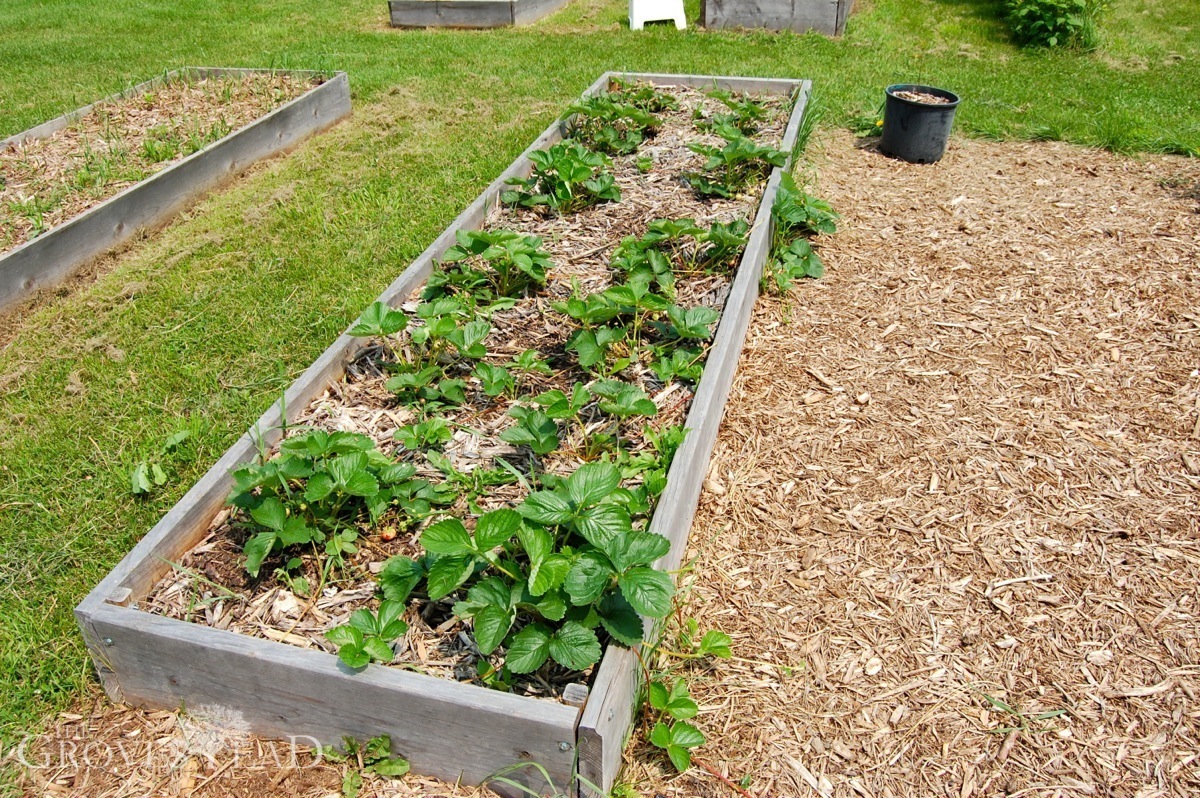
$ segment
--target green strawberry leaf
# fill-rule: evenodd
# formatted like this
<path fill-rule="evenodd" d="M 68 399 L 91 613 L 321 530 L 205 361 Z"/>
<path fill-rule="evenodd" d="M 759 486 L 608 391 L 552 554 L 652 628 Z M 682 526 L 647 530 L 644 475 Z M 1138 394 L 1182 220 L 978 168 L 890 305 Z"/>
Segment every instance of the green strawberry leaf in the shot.
<path fill-rule="evenodd" d="M 519 674 L 532 672 L 540 667 L 549 657 L 551 634 L 545 626 L 535 623 L 525 627 L 510 638 L 506 655 L 506 666 L 513 673 Z"/>
<path fill-rule="evenodd" d="M 573 517 L 573 511 L 568 501 L 561 496 L 551 491 L 539 491 L 530 494 L 518 508 L 521 515 L 528 519 L 544 525 L 550 526 L 568 523 Z"/>
<path fill-rule="evenodd" d="M 558 663 L 570 669 L 580 671 L 585 669 L 599 661 L 602 652 L 595 631 L 573 621 L 567 621 L 553 636 L 549 643 L 549 655 Z"/>
<path fill-rule="evenodd" d="M 386 599 L 394 601 L 403 602 L 425 575 L 425 570 L 420 564 L 407 557 L 396 555 L 386 561 L 379 575 L 379 582 Z"/>
<path fill-rule="evenodd" d="M 573 603 L 579 607 L 597 601 L 611 583 L 615 572 L 610 562 L 602 552 L 595 550 L 585 550 L 576 558 L 565 579 L 563 587 Z"/>
<path fill-rule="evenodd" d="M 475 531 L 476 546 L 480 552 L 488 552 L 508 541 L 521 525 L 521 515 L 513 509 L 502 508 L 481 515 L 478 520 Z"/>
<path fill-rule="evenodd" d="M 514 619 L 513 613 L 507 608 L 492 604 L 485 607 L 474 616 L 474 632 L 475 640 L 482 654 L 489 655 L 501 644 L 508 633 Z"/>
<path fill-rule="evenodd" d="M 579 508 L 598 504 L 620 486 L 620 474 L 616 466 L 607 462 L 590 462 L 581 466 L 567 478 L 567 490 L 570 498 Z"/>
<path fill-rule="evenodd" d="M 430 566 L 427 584 L 427 591 L 430 600 L 435 601 L 448 595 L 458 588 L 470 577 L 474 570 L 475 561 L 473 557 L 469 555 L 459 556 L 442 556 Z"/>
<path fill-rule="evenodd" d="M 246 542 L 243 552 L 246 558 L 246 570 L 254 577 L 258 576 L 263 562 L 273 549 L 277 541 L 277 533 L 273 531 L 263 531 L 252 537 Z"/>
<path fill-rule="evenodd" d="M 668 574 L 643 566 L 636 566 L 621 574 L 617 582 L 624 597 L 635 610 L 645 616 L 656 618 L 664 617 L 670 612 L 671 604 L 675 591 L 674 583 Z"/>
<path fill-rule="evenodd" d="M 460 555 L 472 552 L 474 548 L 471 538 L 462 522 L 455 518 L 448 518 L 431 525 L 425 529 L 421 536 L 420 541 L 425 550 L 435 554 L 444 555 Z"/>

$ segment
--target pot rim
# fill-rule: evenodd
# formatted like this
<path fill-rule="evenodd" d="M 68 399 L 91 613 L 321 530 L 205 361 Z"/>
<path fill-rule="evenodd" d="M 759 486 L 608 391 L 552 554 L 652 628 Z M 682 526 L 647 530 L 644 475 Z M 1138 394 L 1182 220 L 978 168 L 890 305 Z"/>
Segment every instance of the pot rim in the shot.
<path fill-rule="evenodd" d="M 962 101 L 958 95 L 946 89 L 920 84 L 894 84 L 886 87 L 885 92 L 889 98 L 901 102 L 917 107 L 928 108 L 955 108 Z M 924 103 L 897 96 L 895 91 L 918 91 L 949 99 L 949 103 L 938 104 Z"/>

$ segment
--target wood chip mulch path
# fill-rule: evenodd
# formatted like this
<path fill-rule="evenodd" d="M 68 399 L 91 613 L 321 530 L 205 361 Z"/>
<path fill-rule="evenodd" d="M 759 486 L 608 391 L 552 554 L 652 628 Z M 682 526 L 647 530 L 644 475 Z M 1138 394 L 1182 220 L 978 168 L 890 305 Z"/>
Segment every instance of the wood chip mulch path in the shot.
<path fill-rule="evenodd" d="M 822 242 L 828 277 L 804 284 L 784 301 L 761 300 L 757 308 L 693 533 L 695 572 L 690 609 L 703 626 L 732 634 L 737 659 L 698 669 L 692 680 L 709 743 L 697 753 L 735 780 L 748 774 L 754 796 L 1102 796 L 1146 798 L 1200 793 L 1200 621 L 1200 163 L 1172 158 L 1129 159 L 1062 145 L 955 141 L 941 164 L 920 167 L 892 161 L 839 132 L 816 143 L 817 191 L 844 214 L 840 233 Z M 235 766 L 201 760 L 182 790 L 171 774 L 132 767 L 57 774 L 62 791 L 45 786 L 49 768 L 30 772 L 29 795 L 262 795 L 261 760 L 242 755 Z M 635 741 L 627 753 L 626 777 L 645 796 L 719 796 L 733 793 L 700 769 L 675 776 L 656 751 Z M 102 740 L 138 724 L 179 724 L 177 718 L 109 707 L 61 724 L 90 727 L 84 738 Z M 333 795 L 341 776 L 329 766 L 284 773 L 277 794 Z M 476 792 L 410 779 L 366 788 L 364 796 L 470 795 Z M 122 792 L 122 783 L 156 785 Z"/>

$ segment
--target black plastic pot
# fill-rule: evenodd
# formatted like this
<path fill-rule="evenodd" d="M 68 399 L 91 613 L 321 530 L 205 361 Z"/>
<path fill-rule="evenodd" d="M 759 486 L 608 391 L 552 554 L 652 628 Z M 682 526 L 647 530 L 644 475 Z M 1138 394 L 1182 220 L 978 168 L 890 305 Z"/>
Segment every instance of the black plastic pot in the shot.
<path fill-rule="evenodd" d="M 952 92 L 933 87 L 913 84 L 898 84 L 887 87 L 882 137 L 879 147 L 882 152 L 908 162 L 925 164 L 939 161 L 945 152 L 954 117 L 960 98 Z M 922 103 L 896 96 L 895 91 L 920 92 L 947 99 L 948 103 Z"/>

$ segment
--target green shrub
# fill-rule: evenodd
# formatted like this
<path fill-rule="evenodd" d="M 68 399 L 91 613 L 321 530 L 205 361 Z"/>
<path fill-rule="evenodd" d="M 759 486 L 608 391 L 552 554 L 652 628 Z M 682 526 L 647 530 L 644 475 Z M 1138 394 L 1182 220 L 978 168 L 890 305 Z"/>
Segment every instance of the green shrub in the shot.
<path fill-rule="evenodd" d="M 1017 44 L 1036 47 L 1070 47 L 1082 49 L 1094 49 L 1098 42 L 1097 19 L 1108 6 L 1111 0 L 1007 0 L 1006 6 L 1008 23 Z"/>

